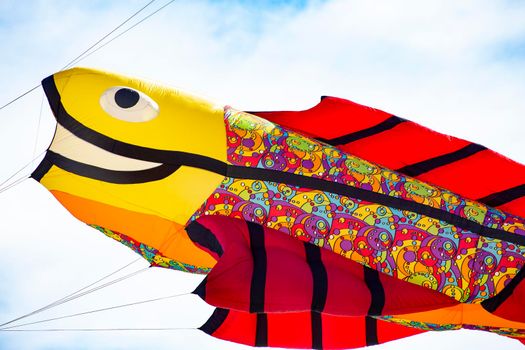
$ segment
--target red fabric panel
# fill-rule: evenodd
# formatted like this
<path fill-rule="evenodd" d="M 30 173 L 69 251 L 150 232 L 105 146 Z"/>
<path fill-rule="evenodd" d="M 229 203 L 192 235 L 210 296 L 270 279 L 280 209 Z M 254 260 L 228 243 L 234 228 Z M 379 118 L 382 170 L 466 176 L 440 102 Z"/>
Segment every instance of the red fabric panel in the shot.
<path fill-rule="evenodd" d="M 206 288 L 206 302 L 212 305 L 225 308 L 239 310 L 249 310 L 250 302 L 250 297 L 251 278 L 253 270 L 253 262 L 249 242 L 248 231 L 244 221 L 218 216 L 204 217 L 198 221 L 214 233 L 221 244 L 225 252 L 218 262 L 207 277 Z"/>
<path fill-rule="evenodd" d="M 222 324 L 212 335 L 217 338 L 251 346 L 255 346 L 256 316 L 257 315 L 244 312 L 240 312 L 230 311 L 228 316 Z"/>
<path fill-rule="evenodd" d="M 302 242 L 290 238 L 280 232 L 269 229 L 265 229 L 265 242 L 267 258 L 267 269 L 265 295 L 265 311 L 270 312 L 283 312 L 293 310 L 305 310 L 311 303 L 312 289 L 313 285 L 311 272 L 308 266 L 305 262 L 305 254 Z"/>
<path fill-rule="evenodd" d="M 309 349 L 312 347 L 311 322 L 311 312 L 299 312 L 297 313 L 278 313 L 268 314 L 268 346 L 273 347 L 300 348 Z"/>
<path fill-rule="evenodd" d="M 311 135 L 327 139 L 333 138 L 356 131 L 372 127 L 391 117 L 391 115 L 379 110 L 355 103 L 351 101 L 339 98 L 331 97 L 326 97 L 318 104 L 310 109 L 304 111 L 250 112 L 252 113 L 283 126 L 300 132 L 304 134 Z"/>
<path fill-rule="evenodd" d="M 207 278 L 205 302 L 218 307 L 244 311 L 250 311 L 250 292 L 253 264 L 252 253 L 250 248 L 247 227 L 243 221 L 221 216 L 204 216 L 197 221 L 212 231 L 220 242 L 225 252 Z M 310 311 L 312 304 L 313 281 L 310 268 L 304 254 L 304 243 L 281 232 L 264 228 L 267 259 L 265 298 L 265 312 Z M 371 299 L 370 293 L 364 279 L 364 269 L 362 265 L 321 248 L 321 255 L 328 281 L 327 295 L 324 312 L 335 315 L 357 316 L 366 315 L 370 307 Z M 426 288 L 410 284 L 387 275 L 379 275 L 385 294 L 385 303 L 382 314 L 392 314 L 416 312 L 455 305 L 456 301 L 442 294 Z"/>
<path fill-rule="evenodd" d="M 365 317 L 347 317 L 322 314 L 323 340 L 323 348 L 328 349 L 357 348 L 366 346 L 366 338 Z"/>
<path fill-rule="evenodd" d="M 377 320 L 377 330 L 378 340 L 379 344 L 395 340 L 408 337 L 426 332 L 416 328 L 407 327 L 397 324 L 381 320 Z"/>

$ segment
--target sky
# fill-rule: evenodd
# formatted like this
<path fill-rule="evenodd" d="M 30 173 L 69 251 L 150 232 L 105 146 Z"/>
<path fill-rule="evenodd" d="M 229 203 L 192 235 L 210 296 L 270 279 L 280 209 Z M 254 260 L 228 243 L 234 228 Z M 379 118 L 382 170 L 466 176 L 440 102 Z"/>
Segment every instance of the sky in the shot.
<path fill-rule="evenodd" d="M 374 1 L 193 1 L 176 1 L 162 11 L 80 62 L 81 66 L 98 68 L 157 81 L 245 110 L 302 110 L 317 104 L 321 95 L 343 97 L 409 119 L 439 131 L 482 144 L 525 164 L 525 3 L 517 1 Z M 38 183 L 28 179 L 0 195 L 0 323 L 32 311 L 62 297 L 137 259 L 135 253 L 77 221 Z M 0 13 L 0 106 L 38 84 L 44 77 L 53 74 L 144 5 L 146 1 L 1 0 Z M 178 349 L 248 349 L 240 345 L 220 341 L 193 329 L 203 323 L 214 309 L 194 296 L 186 295 L 164 301 L 31 326 L 35 328 L 186 328 L 172 331 L 0 333 L 0 349 L 137 349 L 141 348 Z M 0 111 L 0 183 L 29 163 L 14 179 L 23 178 L 38 164 L 38 157 L 48 146 L 56 125 L 40 88 Z M 32 321 L 136 301 L 190 292 L 203 277 L 159 269 L 148 269 L 134 277 L 25 320 Z M 379 350 L 414 349 L 521 349 L 519 342 L 483 332 L 458 331 L 442 333 L 430 333 L 374 347 Z M 148 266 L 140 260 L 124 271 L 130 273 Z M 158 0 L 151 8 L 157 8 L 166 2 Z"/>

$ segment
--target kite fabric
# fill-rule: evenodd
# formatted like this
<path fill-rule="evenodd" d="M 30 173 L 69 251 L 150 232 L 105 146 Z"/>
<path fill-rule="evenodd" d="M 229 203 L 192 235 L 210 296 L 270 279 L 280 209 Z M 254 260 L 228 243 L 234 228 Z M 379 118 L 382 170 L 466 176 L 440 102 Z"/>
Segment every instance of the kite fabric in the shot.
<path fill-rule="evenodd" d="M 46 78 L 42 83 L 58 126 L 48 151 L 32 177 L 46 187 L 75 217 L 137 252 L 154 266 L 207 275 L 194 293 L 217 309 L 200 330 L 215 337 L 254 346 L 327 349 L 353 348 L 382 343 L 424 332 L 466 328 L 492 332 L 521 340 L 525 339 L 525 284 L 521 283 L 525 273 L 525 167 L 482 146 L 433 131 L 393 115 L 338 98 L 324 97 L 316 107 L 300 112 L 245 112 L 217 105 L 175 89 L 94 69 L 74 68 Z"/>

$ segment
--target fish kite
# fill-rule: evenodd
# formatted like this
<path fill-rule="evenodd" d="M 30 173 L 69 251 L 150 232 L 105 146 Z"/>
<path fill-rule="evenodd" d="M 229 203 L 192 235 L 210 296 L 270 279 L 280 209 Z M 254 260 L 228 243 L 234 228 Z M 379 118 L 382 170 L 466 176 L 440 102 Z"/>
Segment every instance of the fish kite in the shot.
<path fill-rule="evenodd" d="M 92 69 L 76 68 L 54 74 L 41 82 L 57 122 L 56 133 L 42 161 L 32 175 L 76 218 L 132 249 L 154 266 L 207 275 L 193 293 L 217 308 L 200 330 L 217 338 L 254 346 L 325 349 L 353 348 L 382 343 L 428 331 L 471 329 L 489 331 L 525 342 L 525 203 L 525 167 L 480 145 L 439 133 L 388 113 L 334 97 L 323 97 L 318 105 L 305 111 L 247 112 L 214 104 L 184 92 L 152 83 Z"/>

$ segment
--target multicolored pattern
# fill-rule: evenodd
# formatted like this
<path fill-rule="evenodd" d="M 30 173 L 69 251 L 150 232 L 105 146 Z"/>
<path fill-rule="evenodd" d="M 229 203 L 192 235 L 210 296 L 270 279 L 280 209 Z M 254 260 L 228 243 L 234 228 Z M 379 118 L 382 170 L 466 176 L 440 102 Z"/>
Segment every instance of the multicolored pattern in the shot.
<path fill-rule="evenodd" d="M 201 274 L 205 274 L 209 273 L 211 269 L 207 268 L 203 268 L 187 264 L 170 259 L 162 255 L 157 249 L 136 241 L 125 235 L 96 225 L 89 225 L 105 234 L 107 236 L 123 244 L 140 255 L 154 266 L 172 269 L 192 273 Z"/>
<path fill-rule="evenodd" d="M 236 165 L 269 169 L 313 177 L 375 192 L 420 203 L 452 213 L 491 228 L 503 230 L 525 236 L 525 220 L 519 217 L 504 213 L 498 210 L 459 196 L 447 190 L 427 184 L 418 180 L 390 170 L 346 153 L 336 148 L 306 137 L 248 113 L 241 112 L 226 106 L 225 115 L 228 149 L 228 160 Z"/>
<path fill-rule="evenodd" d="M 464 329 L 480 330 L 506 336 L 520 338 L 525 337 L 525 330 L 516 328 L 483 326 L 464 324 L 440 324 L 402 319 L 391 316 L 372 316 L 375 318 L 381 320 L 396 323 L 408 327 L 415 328 L 427 331 L 442 331 Z"/>
<path fill-rule="evenodd" d="M 445 293 L 459 301 L 478 303 L 498 293 L 517 273 L 525 263 L 525 251 L 521 247 L 496 240 L 486 238 L 425 216 L 331 193 L 264 181 L 226 178 L 222 184 L 190 220 L 194 220 L 203 215 L 220 215 L 238 218 L 258 223 L 329 250 L 382 272 L 400 279 Z"/>

